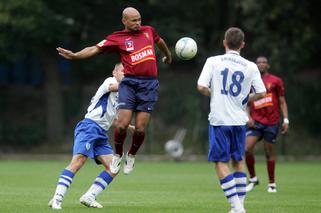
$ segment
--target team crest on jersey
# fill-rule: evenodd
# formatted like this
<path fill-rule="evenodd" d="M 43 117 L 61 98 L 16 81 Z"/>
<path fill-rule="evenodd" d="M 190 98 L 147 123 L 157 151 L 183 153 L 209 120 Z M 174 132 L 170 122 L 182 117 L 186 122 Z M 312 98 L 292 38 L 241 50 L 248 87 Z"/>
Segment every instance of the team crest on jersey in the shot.
<path fill-rule="evenodd" d="M 126 51 L 130 51 L 134 50 L 134 44 L 133 40 L 126 40 L 125 43 Z"/>

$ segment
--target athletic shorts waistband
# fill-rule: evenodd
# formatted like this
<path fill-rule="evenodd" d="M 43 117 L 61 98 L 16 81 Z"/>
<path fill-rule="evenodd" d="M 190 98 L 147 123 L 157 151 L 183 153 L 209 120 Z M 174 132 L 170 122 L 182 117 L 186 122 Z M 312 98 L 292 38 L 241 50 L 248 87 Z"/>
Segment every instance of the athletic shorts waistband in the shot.
<path fill-rule="evenodd" d="M 124 76 L 127 78 L 137 79 L 144 80 L 154 80 L 159 79 L 157 77 L 153 76 L 138 76 L 125 74 Z"/>
<path fill-rule="evenodd" d="M 89 118 L 85 118 L 81 121 L 84 122 L 86 122 L 91 123 L 95 125 L 101 129 L 106 133 L 107 133 L 107 130 L 106 130 L 100 126 L 97 122 Z"/>

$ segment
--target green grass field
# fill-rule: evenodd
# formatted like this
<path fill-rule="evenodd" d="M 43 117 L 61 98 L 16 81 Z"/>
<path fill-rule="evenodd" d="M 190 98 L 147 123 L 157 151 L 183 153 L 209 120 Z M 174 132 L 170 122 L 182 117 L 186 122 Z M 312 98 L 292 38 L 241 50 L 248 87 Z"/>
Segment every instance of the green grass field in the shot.
<path fill-rule="evenodd" d="M 89 212 L 128 213 L 181 212 L 206 213 L 211 212 L 223 213 L 228 212 L 229 207 L 220 188 L 211 163 L 203 162 L 154 162 L 138 161 L 134 172 L 127 176 L 120 174 L 106 190 L 98 197 L 98 201 L 104 205 L 104 209 L 90 209 L 79 204 L 79 197 L 86 191 L 102 168 L 89 161 L 87 165 L 78 173 L 65 197 L 62 212 L 75 213 Z M 277 175 L 278 193 L 269 195 L 266 191 L 267 177 L 264 161 L 257 164 L 257 171 L 261 184 L 252 192 L 247 195 L 246 208 L 248 213 L 300 213 L 321 212 L 321 162 L 308 162 L 279 162 L 277 166 Z M 36 213 L 55 212 L 46 206 L 54 192 L 58 176 L 68 162 L 64 161 L 0 161 L 0 213 Z"/>

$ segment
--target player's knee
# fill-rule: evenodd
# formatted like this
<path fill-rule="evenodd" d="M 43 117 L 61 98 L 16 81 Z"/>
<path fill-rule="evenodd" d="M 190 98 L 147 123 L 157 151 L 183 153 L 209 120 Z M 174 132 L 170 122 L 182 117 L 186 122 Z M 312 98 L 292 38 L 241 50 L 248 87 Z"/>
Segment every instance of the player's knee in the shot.
<path fill-rule="evenodd" d="M 245 153 L 246 156 L 251 155 L 253 155 L 253 149 L 250 149 L 246 148 Z"/>
<path fill-rule="evenodd" d="M 117 120 L 116 123 L 116 127 L 119 131 L 119 132 L 123 133 L 122 132 L 126 131 L 129 124 L 128 122 L 125 122 L 121 120 Z"/>
<path fill-rule="evenodd" d="M 141 125 L 137 124 L 139 125 L 135 125 L 135 132 L 139 133 L 140 134 L 144 134 L 146 129 L 146 125 Z"/>
<path fill-rule="evenodd" d="M 266 159 L 269 160 L 273 160 L 273 156 L 272 153 L 268 152 L 266 152 L 265 155 Z"/>
<path fill-rule="evenodd" d="M 140 137 L 144 137 L 145 136 L 145 132 L 144 129 L 135 129 L 134 134 Z"/>
<path fill-rule="evenodd" d="M 126 134 L 127 128 L 128 127 L 124 124 L 118 124 L 117 127 L 118 133 L 121 134 Z"/>
<path fill-rule="evenodd" d="M 120 134 L 121 132 L 121 134 L 126 132 L 127 130 L 126 126 L 122 126 L 124 125 L 120 126 L 119 125 L 119 129 L 118 127 Z"/>

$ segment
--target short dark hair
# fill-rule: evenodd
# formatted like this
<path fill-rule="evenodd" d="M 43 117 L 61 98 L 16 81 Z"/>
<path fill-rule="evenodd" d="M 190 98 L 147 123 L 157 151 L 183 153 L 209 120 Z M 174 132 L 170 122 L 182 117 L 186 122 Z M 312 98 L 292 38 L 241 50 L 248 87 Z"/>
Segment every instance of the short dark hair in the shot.
<path fill-rule="evenodd" d="M 268 62 L 268 58 L 266 56 L 262 55 L 259 56 L 255 59 L 258 60 L 260 58 L 262 58 L 266 59 L 267 63 Z"/>
<path fill-rule="evenodd" d="M 234 27 L 232 27 L 227 30 L 226 29 L 225 36 L 225 40 L 227 45 L 229 49 L 236 50 L 240 48 L 244 40 L 244 33 L 240 28 Z"/>

